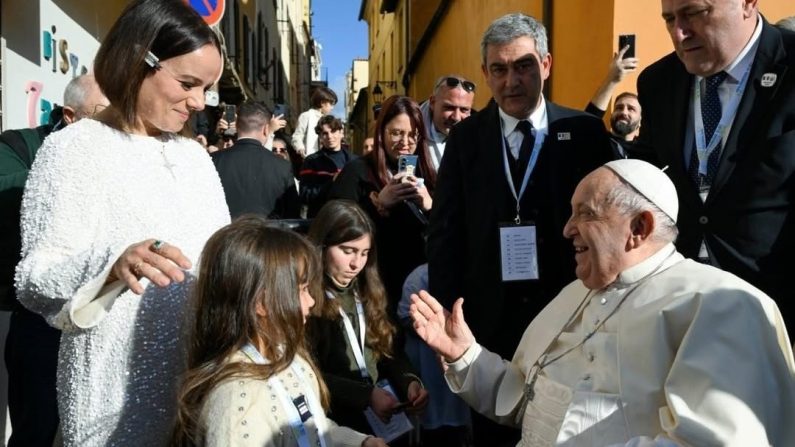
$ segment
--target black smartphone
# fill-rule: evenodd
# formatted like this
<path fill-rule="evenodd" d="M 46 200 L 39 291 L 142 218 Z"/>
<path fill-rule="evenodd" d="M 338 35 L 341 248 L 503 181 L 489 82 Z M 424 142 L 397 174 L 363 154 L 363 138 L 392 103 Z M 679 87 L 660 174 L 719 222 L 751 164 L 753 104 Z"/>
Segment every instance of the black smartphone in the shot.
<path fill-rule="evenodd" d="M 622 58 L 634 58 L 636 53 L 635 52 L 635 48 L 636 36 L 633 34 L 629 34 L 627 35 L 619 35 L 618 40 L 618 49 L 619 51 L 626 46 L 630 46 L 624 54 Z"/>
<path fill-rule="evenodd" d="M 283 120 L 288 118 L 288 108 L 286 104 L 276 104 L 274 108 L 273 115 L 276 116 L 282 115 Z"/>
<path fill-rule="evenodd" d="M 227 105 L 225 106 L 225 110 L 224 119 L 229 123 L 233 123 L 236 119 L 236 106 L 234 105 Z"/>

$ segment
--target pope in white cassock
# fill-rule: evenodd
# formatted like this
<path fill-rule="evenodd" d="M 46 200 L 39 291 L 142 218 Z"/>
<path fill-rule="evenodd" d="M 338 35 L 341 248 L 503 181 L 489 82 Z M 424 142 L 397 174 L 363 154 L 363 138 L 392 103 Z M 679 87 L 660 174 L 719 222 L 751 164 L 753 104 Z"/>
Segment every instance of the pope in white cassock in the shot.
<path fill-rule="evenodd" d="M 455 303 L 451 315 L 426 291 L 412 297 L 411 313 L 417 334 L 445 358 L 447 384 L 476 410 L 500 423 L 522 427 L 521 446 L 597 446 L 620 445 L 643 446 L 795 446 L 795 362 L 777 305 L 761 291 L 730 273 L 685 258 L 674 249 L 678 203 L 674 186 L 662 171 L 640 160 L 613 161 L 590 173 L 578 186 L 572 199 L 572 215 L 563 232 L 575 245 L 578 279 L 566 287 L 529 325 L 510 363 L 479 346 L 464 321 L 461 298 Z"/>

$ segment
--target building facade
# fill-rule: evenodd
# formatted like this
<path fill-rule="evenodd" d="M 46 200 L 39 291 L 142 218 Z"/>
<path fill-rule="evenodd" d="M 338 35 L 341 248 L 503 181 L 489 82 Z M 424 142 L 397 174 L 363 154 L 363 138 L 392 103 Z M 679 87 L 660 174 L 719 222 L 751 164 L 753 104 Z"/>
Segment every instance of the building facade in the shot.
<path fill-rule="evenodd" d="M 660 2 L 655 0 L 618 0 L 604 1 L 582 0 L 504 0 L 497 2 L 486 0 L 361 0 L 359 20 L 367 21 L 369 29 L 369 46 L 370 78 L 368 107 L 357 107 L 357 120 L 366 121 L 367 132 L 372 133 L 374 121 L 371 111 L 374 104 L 393 94 L 406 94 L 421 102 L 430 96 L 435 79 L 446 73 L 457 73 L 477 83 L 474 107 L 483 108 L 492 99 L 481 70 L 482 61 L 480 42 L 483 32 L 493 20 L 507 13 L 521 12 L 538 18 L 547 28 L 552 59 L 551 75 L 545 86 L 545 96 L 554 102 L 573 108 L 584 108 L 606 74 L 617 45 L 618 35 L 636 34 L 636 55 L 640 60 L 641 69 L 673 50 L 661 15 Z M 770 23 L 795 13 L 791 0 L 765 0 L 759 2 L 760 11 Z M 615 92 L 634 91 L 639 71 L 623 80 Z M 372 95 L 380 89 L 382 96 Z"/>

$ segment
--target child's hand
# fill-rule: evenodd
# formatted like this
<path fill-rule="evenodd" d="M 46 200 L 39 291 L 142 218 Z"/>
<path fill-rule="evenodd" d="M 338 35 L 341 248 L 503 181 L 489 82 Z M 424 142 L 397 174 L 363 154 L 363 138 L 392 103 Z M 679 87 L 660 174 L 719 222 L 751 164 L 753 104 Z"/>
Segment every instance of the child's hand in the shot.
<path fill-rule="evenodd" d="M 428 402 L 428 391 L 417 381 L 413 381 L 409 384 L 407 395 L 410 405 L 407 409 L 408 412 L 413 413 L 423 412 Z"/>
<path fill-rule="evenodd" d="M 370 406 L 378 417 L 384 422 L 388 422 L 395 410 L 395 409 L 399 404 L 398 400 L 392 394 L 385 390 L 378 387 L 374 387 L 371 393 L 370 400 Z"/>

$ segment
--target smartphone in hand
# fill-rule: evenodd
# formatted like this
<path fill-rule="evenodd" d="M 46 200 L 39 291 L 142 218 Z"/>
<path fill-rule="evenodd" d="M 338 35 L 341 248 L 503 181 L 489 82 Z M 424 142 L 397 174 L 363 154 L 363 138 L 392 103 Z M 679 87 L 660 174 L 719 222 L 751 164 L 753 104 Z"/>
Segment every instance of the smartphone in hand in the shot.
<path fill-rule="evenodd" d="M 622 58 L 634 58 L 636 53 L 635 50 L 635 46 L 636 36 L 633 34 L 629 34 L 627 35 L 619 35 L 618 40 L 618 49 L 619 51 L 626 46 L 630 46 L 624 54 Z"/>
<path fill-rule="evenodd" d="M 287 105 L 283 104 L 276 104 L 274 108 L 273 115 L 277 116 L 281 115 L 283 119 L 288 119 L 288 109 Z"/>
<path fill-rule="evenodd" d="M 234 105 L 226 105 L 225 108 L 224 119 L 229 123 L 233 123 L 236 119 L 236 106 Z"/>
<path fill-rule="evenodd" d="M 418 155 L 400 155 L 398 158 L 398 173 L 405 173 L 409 176 L 415 176 L 416 169 L 418 161 Z"/>

